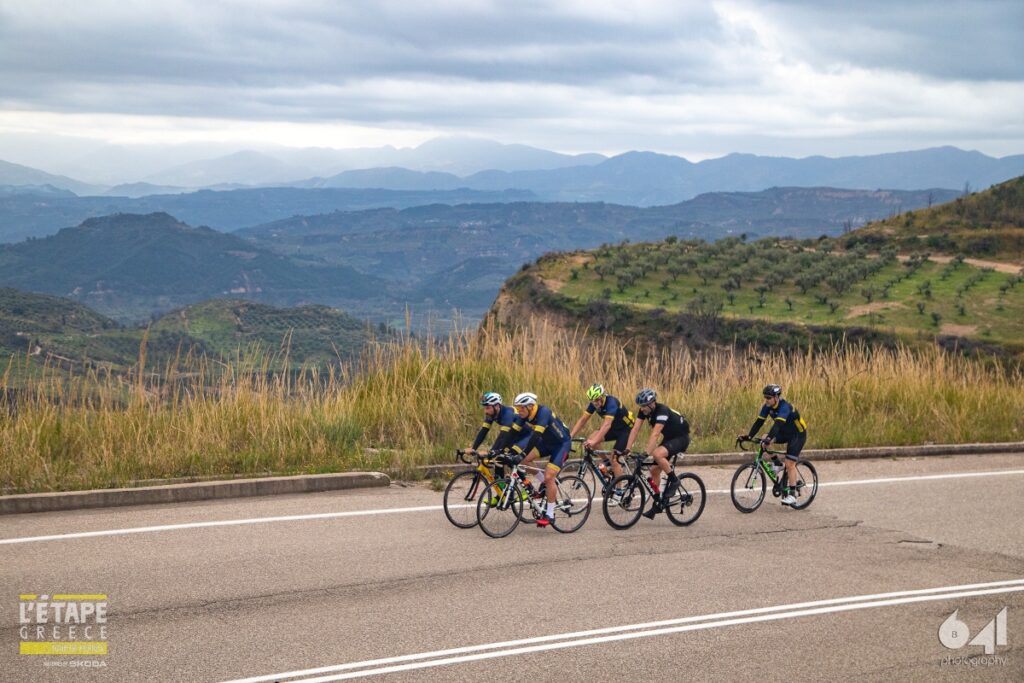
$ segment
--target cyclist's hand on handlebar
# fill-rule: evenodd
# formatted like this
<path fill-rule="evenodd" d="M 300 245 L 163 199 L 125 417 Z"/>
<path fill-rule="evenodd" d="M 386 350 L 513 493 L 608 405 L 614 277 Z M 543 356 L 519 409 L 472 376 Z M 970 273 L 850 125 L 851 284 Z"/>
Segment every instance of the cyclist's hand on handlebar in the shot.
<path fill-rule="evenodd" d="M 772 439 L 767 437 L 760 439 L 760 445 L 764 448 L 766 449 L 770 447 L 772 443 Z"/>

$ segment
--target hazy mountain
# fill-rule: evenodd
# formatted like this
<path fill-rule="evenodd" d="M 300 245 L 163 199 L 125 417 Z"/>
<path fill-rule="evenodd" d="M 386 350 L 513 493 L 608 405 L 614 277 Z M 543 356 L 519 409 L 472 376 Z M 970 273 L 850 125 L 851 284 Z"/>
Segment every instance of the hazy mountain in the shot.
<path fill-rule="evenodd" d="M 301 263 L 260 248 L 236 236 L 205 228 L 192 228 L 163 213 L 144 215 L 119 214 L 90 220 L 47 238 L 0 246 L 0 285 L 71 298 L 117 320 L 136 320 L 164 310 L 215 297 L 244 297 L 271 303 L 291 305 L 304 302 L 338 303 L 352 299 L 369 301 L 379 296 L 382 283 L 375 277 L 356 273 L 345 266 Z"/>
<path fill-rule="evenodd" d="M 62 228 L 75 225 L 89 218 L 119 213 L 140 213 L 167 212 L 192 225 L 205 225 L 227 231 L 299 215 L 318 214 L 341 210 L 356 210 L 380 207 L 405 207 L 435 203 L 456 204 L 471 202 L 495 202 L 534 200 L 537 196 L 525 191 L 486 192 L 466 190 L 444 191 L 397 191 L 385 190 L 267 188 L 224 191 L 204 190 L 190 193 L 166 195 L 150 195 L 138 198 L 97 196 L 79 197 L 54 195 L 41 200 L 39 191 L 23 192 L 15 190 L 0 192 L 0 243 L 53 234 Z"/>
<path fill-rule="evenodd" d="M 309 173 L 309 169 L 288 164 L 267 154 L 253 151 L 242 151 L 214 159 L 197 161 L 170 168 L 144 178 L 144 182 L 155 184 L 193 188 L 199 188 L 228 183 L 250 185 L 278 184 L 303 178 Z"/>
<path fill-rule="evenodd" d="M 154 185 L 150 183 L 139 182 L 137 183 L 129 183 L 117 185 L 107 190 L 104 195 L 112 197 L 137 198 L 155 195 L 178 194 L 189 192 L 187 188 L 172 186 L 166 186 Z"/>
<path fill-rule="evenodd" d="M 103 189 L 63 176 L 50 174 L 33 168 L 0 160 L 0 185 L 7 186 L 50 186 L 72 192 L 76 194 L 88 194 L 97 192 Z"/>

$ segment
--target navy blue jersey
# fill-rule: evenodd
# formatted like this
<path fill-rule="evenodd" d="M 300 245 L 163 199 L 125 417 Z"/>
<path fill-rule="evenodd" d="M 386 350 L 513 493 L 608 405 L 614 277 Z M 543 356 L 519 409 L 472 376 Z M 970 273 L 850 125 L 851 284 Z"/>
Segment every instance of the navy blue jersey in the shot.
<path fill-rule="evenodd" d="M 608 433 L 618 433 L 624 431 L 629 431 L 632 427 L 635 421 L 633 414 L 626 408 L 621 403 L 616 397 L 610 395 L 606 395 L 601 409 L 596 409 L 593 403 L 588 404 L 586 411 L 589 414 L 594 414 L 595 412 L 605 420 L 613 420 Z"/>
<path fill-rule="evenodd" d="M 532 428 L 533 432 L 532 437 L 525 448 L 515 447 L 527 453 L 535 447 L 539 449 L 541 453 L 547 455 L 557 450 L 565 444 L 572 443 L 569 430 L 553 411 L 546 406 L 537 404 L 526 420 L 517 416 L 516 423 L 525 431 Z"/>
<path fill-rule="evenodd" d="M 806 423 L 795 408 L 787 401 L 780 398 L 777 406 L 773 409 L 766 404 L 762 406 L 757 418 L 749 434 L 752 436 L 758 432 L 763 424 L 769 417 L 773 422 L 767 436 L 780 443 L 786 443 L 797 434 L 806 432 L 807 427 Z"/>
<path fill-rule="evenodd" d="M 492 447 L 495 451 L 510 447 L 521 439 L 523 435 L 522 427 L 516 423 L 517 417 L 514 409 L 509 406 L 502 406 L 496 415 L 490 418 L 485 417 L 477 436 L 472 446 L 474 450 L 480 446 L 495 423 L 499 426 L 499 431 Z"/>

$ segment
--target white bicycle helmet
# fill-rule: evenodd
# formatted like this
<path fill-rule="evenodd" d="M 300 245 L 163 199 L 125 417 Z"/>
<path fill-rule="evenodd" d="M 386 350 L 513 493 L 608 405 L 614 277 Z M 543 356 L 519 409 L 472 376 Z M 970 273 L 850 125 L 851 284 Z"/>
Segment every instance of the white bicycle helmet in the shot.
<path fill-rule="evenodd" d="M 514 406 L 531 406 L 537 404 L 537 396 L 534 394 L 529 392 L 525 392 L 517 395 L 514 400 Z"/>

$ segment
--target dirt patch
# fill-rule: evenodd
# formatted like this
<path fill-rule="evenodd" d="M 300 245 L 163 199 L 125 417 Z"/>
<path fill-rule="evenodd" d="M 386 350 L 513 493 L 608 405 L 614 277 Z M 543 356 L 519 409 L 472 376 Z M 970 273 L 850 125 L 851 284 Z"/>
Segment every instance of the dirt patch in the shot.
<path fill-rule="evenodd" d="M 975 335 L 978 329 L 976 325 L 961 325 L 946 323 L 941 326 L 941 334 L 945 335 L 965 337 Z"/>
<path fill-rule="evenodd" d="M 591 256 L 584 254 L 574 254 L 564 260 L 569 264 L 570 268 L 575 268 L 580 267 L 585 263 L 595 261 Z M 538 277 L 538 280 L 546 286 L 551 292 L 559 292 L 565 283 L 565 280 L 560 280 L 549 278 Z"/>
<path fill-rule="evenodd" d="M 905 308 L 905 304 L 898 302 L 873 302 L 865 304 L 854 306 L 850 308 L 845 317 L 847 319 L 851 319 L 874 312 L 892 309 Z"/>

